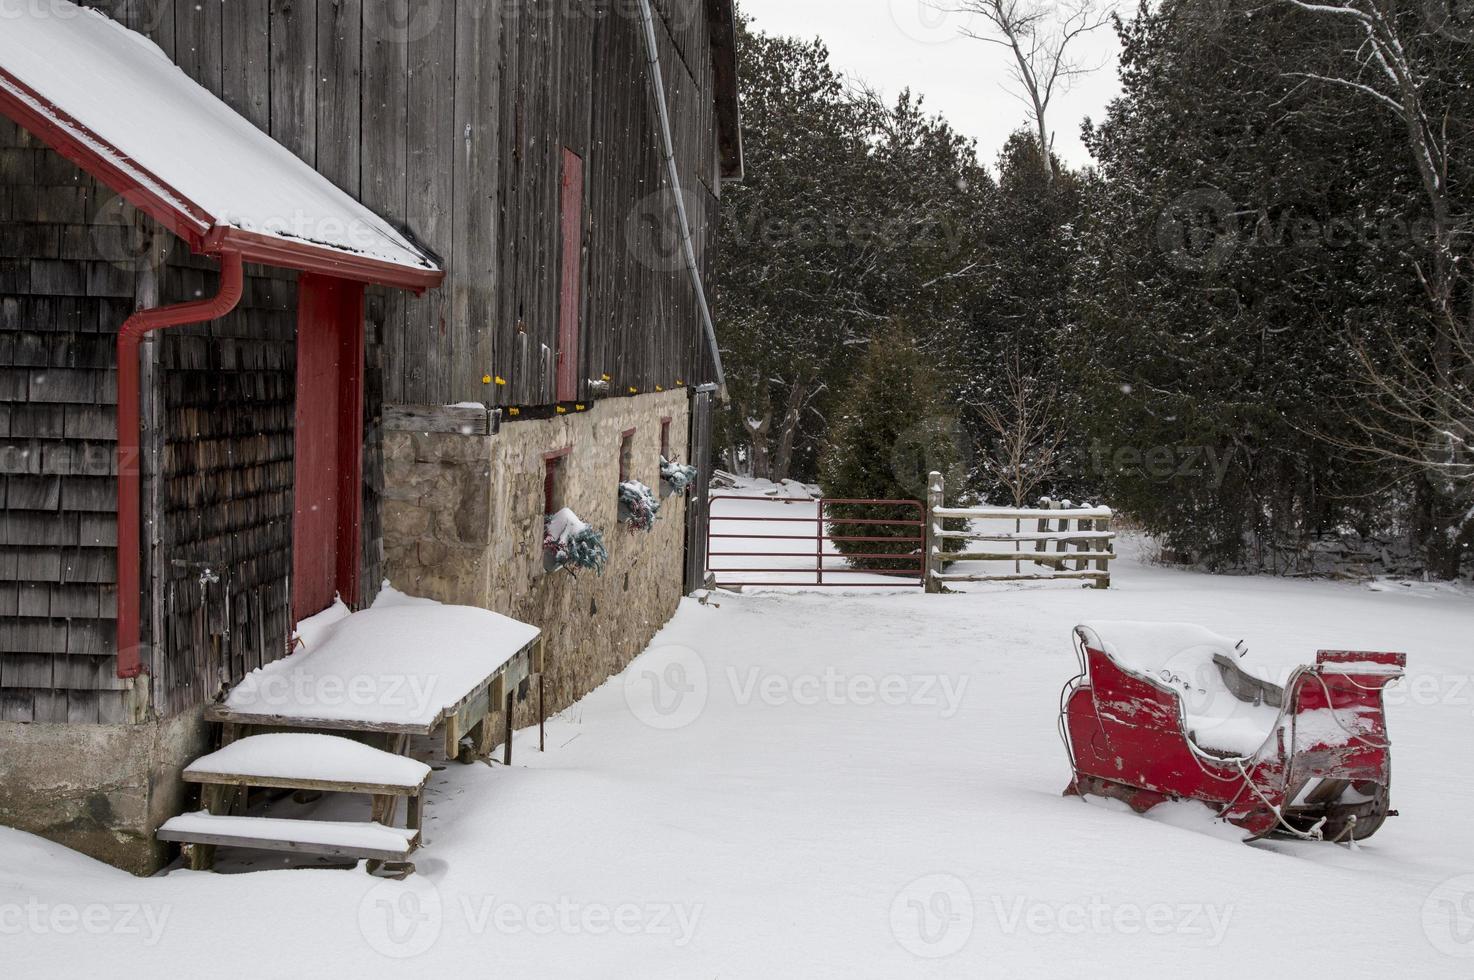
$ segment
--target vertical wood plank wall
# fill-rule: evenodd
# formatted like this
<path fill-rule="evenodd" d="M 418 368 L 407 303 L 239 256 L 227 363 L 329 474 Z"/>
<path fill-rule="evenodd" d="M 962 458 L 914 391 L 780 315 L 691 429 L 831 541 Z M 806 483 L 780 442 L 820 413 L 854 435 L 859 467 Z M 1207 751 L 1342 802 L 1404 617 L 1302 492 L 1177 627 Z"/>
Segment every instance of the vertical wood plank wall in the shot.
<path fill-rule="evenodd" d="M 649 96 L 642 29 L 633 0 L 412 0 L 234 0 L 200 5 L 196 0 L 84 0 L 152 37 L 180 67 L 348 192 L 418 239 L 443 261 L 446 285 L 420 298 L 388 296 L 374 312 L 382 327 L 384 399 L 396 403 L 445 404 L 473 400 L 495 405 L 544 406 L 557 401 L 556 359 L 560 285 L 559 195 L 564 147 L 582 157 L 588 169 L 579 400 L 590 397 L 587 381 L 608 375 L 615 396 L 710 381 L 696 298 L 681 262 L 671 199 L 665 189 L 655 108 Z M 708 0 L 653 0 L 678 162 L 701 254 L 716 228 L 717 125 Z"/>

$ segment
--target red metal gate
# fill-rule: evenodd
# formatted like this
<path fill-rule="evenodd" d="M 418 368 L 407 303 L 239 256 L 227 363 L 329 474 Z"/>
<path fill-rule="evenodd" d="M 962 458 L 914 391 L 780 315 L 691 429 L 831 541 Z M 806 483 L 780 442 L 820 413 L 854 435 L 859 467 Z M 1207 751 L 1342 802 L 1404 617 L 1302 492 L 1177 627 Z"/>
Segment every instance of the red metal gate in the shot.
<path fill-rule="evenodd" d="M 719 586 L 785 586 L 867 588 L 925 587 L 925 506 L 921 501 L 823 498 L 805 499 L 721 495 L 710 498 L 707 543 L 707 569 Z M 876 544 L 858 553 L 840 553 L 836 544 Z M 779 576 L 783 578 L 756 582 L 750 575 Z M 896 551 L 884 551 L 880 545 L 899 546 Z M 870 576 L 883 576 L 886 581 L 865 581 Z M 880 535 L 882 528 L 901 533 Z M 837 516 L 831 508 L 843 509 Z M 738 566 L 733 559 L 746 560 Z M 846 533 L 830 533 L 837 528 Z"/>

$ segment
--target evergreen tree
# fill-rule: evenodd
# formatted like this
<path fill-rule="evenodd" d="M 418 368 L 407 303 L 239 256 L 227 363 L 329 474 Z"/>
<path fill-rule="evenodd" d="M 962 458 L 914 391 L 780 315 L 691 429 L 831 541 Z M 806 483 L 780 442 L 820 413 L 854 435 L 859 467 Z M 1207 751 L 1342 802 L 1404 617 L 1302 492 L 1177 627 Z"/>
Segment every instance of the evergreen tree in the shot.
<path fill-rule="evenodd" d="M 1379 216 L 1416 210 L 1395 162 L 1397 134 L 1387 120 L 1364 112 L 1328 120 L 1325 91 L 1296 76 L 1319 58 L 1324 28 L 1297 16 L 1289 5 L 1266 7 L 1248 0 L 1170 0 L 1121 26 L 1123 95 L 1085 136 L 1103 177 L 1089 211 L 1084 259 L 1076 265 L 1072 304 L 1084 364 L 1092 465 L 1113 504 L 1137 517 L 1173 551 L 1217 567 L 1270 564 L 1275 554 L 1300 551 L 1315 531 L 1351 524 L 1369 530 L 1387 474 L 1376 465 L 1351 460 L 1318 436 L 1341 421 L 1336 397 L 1354 389 L 1357 366 L 1348 327 L 1405 311 L 1416 299 L 1410 282 L 1391 271 L 1404 260 L 1380 235 Z"/>
<path fill-rule="evenodd" d="M 841 395 L 821 457 L 820 482 L 826 497 L 841 499 L 917 499 L 924 495 L 927 474 L 934 470 L 956 478 L 962 455 L 958 444 L 955 403 L 932 357 L 920 349 L 904 326 L 893 322 L 876 334 Z M 840 520 L 831 525 L 830 534 L 841 537 L 916 537 L 917 529 L 845 523 L 842 519 L 914 518 L 914 510 L 899 510 L 893 515 L 879 515 L 871 508 L 833 506 L 829 512 Z M 909 555 L 921 552 L 915 542 L 839 542 L 836 547 L 844 554 Z M 902 562 L 882 558 L 857 560 L 858 566 L 870 568 L 917 568 L 909 557 Z"/>
<path fill-rule="evenodd" d="M 854 355 L 889 318 L 902 310 L 930 328 L 923 334 L 938 359 L 946 356 L 948 328 L 964 315 L 965 280 L 953 274 L 972 265 L 982 207 L 994 186 L 969 143 L 907 92 L 893 102 L 846 84 L 831 65 L 822 43 L 764 35 L 744 25 L 739 35 L 747 180 L 725 191 L 713 294 L 732 402 L 720 423 L 719 445 L 727 464 L 765 478 L 812 477 L 832 404 L 854 369 Z"/>

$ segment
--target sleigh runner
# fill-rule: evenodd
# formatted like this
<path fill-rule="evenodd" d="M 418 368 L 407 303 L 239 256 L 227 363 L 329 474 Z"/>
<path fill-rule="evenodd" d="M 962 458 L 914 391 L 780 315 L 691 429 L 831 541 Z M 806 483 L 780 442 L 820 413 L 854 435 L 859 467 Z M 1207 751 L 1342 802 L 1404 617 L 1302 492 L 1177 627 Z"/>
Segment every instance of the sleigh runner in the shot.
<path fill-rule="evenodd" d="M 1407 657 L 1399 653 L 1321 651 L 1315 664 L 1296 668 L 1282 687 L 1242 667 L 1243 646 L 1199 627 L 1182 624 L 1096 623 L 1076 627 L 1081 670 L 1062 693 L 1061 728 L 1075 773 L 1066 793 L 1122 799 L 1140 813 L 1169 800 L 1194 799 L 1213 807 L 1222 818 L 1248 832 L 1248 840 L 1279 834 L 1310 840 L 1357 841 L 1371 837 L 1395 811 L 1390 809 L 1390 748 L 1383 707 L 1383 689 L 1402 676 Z"/>

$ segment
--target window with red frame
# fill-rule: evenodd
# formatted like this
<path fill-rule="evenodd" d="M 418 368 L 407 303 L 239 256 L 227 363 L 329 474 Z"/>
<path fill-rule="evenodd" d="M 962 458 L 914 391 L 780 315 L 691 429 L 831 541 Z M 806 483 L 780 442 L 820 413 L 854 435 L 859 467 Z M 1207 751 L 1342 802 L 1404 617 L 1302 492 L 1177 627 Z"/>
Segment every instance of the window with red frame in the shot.
<path fill-rule="evenodd" d="M 572 450 L 563 450 L 544 455 L 545 473 L 544 491 L 545 495 L 545 515 L 556 514 L 564 506 L 563 463 Z"/>
<path fill-rule="evenodd" d="M 672 421 L 672 417 L 664 417 L 661 421 L 660 450 L 661 457 L 668 461 L 672 461 L 670 437 Z"/>

